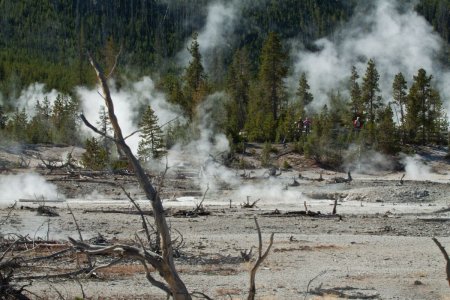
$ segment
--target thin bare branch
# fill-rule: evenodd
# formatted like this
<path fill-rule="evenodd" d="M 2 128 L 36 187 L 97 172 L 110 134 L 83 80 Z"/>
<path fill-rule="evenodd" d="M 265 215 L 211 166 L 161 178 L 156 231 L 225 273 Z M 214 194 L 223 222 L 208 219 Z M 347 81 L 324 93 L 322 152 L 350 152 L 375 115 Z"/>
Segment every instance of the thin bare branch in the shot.
<path fill-rule="evenodd" d="M 262 241 L 260 228 L 257 220 L 256 215 L 254 218 L 258 233 L 259 245 L 259 256 L 254 266 L 251 271 L 250 276 L 250 284 L 248 300 L 253 300 L 255 299 L 256 291 L 256 285 L 255 283 L 256 273 L 259 267 L 267 257 L 272 246 L 273 245 L 274 233 L 271 234 L 269 244 L 263 255 L 262 252 Z"/>
<path fill-rule="evenodd" d="M 136 202 L 126 190 L 123 186 L 120 186 L 120 187 L 123 191 L 127 197 L 135 207 L 137 209 L 142 220 L 142 225 L 147 237 L 148 242 L 150 243 L 151 242 L 151 238 L 150 234 L 144 214 L 140 207 Z"/>
<path fill-rule="evenodd" d="M 122 42 L 119 50 L 119 51 L 115 57 L 115 61 L 114 64 L 111 69 L 109 73 L 106 77 L 107 78 L 109 78 L 114 72 L 116 68 L 118 61 L 119 58 L 123 49 L 123 44 Z"/>
<path fill-rule="evenodd" d="M 445 249 L 438 240 L 434 237 L 432 239 L 438 247 L 442 253 L 446 261 L 446 268 L 447 280 L 449 283 L 450 286 L 450 261 L 449 256 L 446 250 Z"/>
<path fill-rule="evenodd" d="M 92 130 L 98 134 L 112 141 L 116 142 L 118 141 L 114 138 L 102 132 L 94 126 L 85 118 L 84 114 L 80 114 L 80 117 L 84 124 Z"/>

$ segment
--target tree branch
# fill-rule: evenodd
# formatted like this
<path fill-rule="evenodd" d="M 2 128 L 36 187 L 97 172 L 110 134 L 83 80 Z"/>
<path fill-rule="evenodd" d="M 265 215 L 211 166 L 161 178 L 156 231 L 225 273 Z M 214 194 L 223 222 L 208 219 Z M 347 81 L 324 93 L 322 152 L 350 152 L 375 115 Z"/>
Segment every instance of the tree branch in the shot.
<path fill-rule="evenodd" d="M 106 134 L 102 132 L 94 126 L 85 118 L 84 114 L 80 114 L 80 117 L 84 124 L 89 128 L 98 134 L 112 141 L 117 142 L 117 140 L 115 138 L 111 137 Z"/>
<path fill-rule="evenodd" d="M 446 268 L 447 280 L 449 283 L 450 286 L 450 261 L 449 256 L 446 250 L 445 249 L 438 240 L 434 237 L 432 239 L 438 247 L 444 256 L 444 257 L 446 261 Z"/>

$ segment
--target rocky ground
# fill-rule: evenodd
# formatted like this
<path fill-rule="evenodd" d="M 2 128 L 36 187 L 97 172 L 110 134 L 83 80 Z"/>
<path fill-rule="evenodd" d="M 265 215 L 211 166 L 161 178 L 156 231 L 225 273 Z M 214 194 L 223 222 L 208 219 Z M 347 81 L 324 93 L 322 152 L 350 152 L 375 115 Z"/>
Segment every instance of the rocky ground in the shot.
<path fill-rule="evenodd" d="M 189 290 L 202 292 L 215 299 L 245 299 L 248 293 L 249 273 L 254 261 L 246 262 L 240 254 L 252 248 L 254 254 L 259 241 L 253 217 L 257 217 L 263 236 L 263 245 L 267 246 L 270 234 L 275 233 L 274 243 L 269 256 L 257 273 L 257 299 L 450 299 L 450 288 L 446 278 L 444 257 L 431 238 L 436 237 L 444 247 L 450 245 L 450 203 L 449 166 L 442 149 L 428 148 L 417 149 L 417 172 L 384 170 L 367 171 L 353 170 L 350 182 L 347 174 L 319 168 L 314 162 L 280 147 L 279 152 L 273 154 L 274 164 L 283 165 L 285 160 L 292 168 L 275 171 L 275 175 L 258 165 L 259 147 L 245 156 L 247 166 L 253 165 L 253 169 L 219 171 L 222 175 L 228 171 L 227 181 L 217 174 L 203 173 L 198 166 L 190 164 L 178 165 L 167 172 L 162 193 L 169 223 L 177 242 L 178 253 L 176 265 Z M 85 240 L 110 244 L 120 242 L 135 243 L 135 234 L 141 234 L 141 221 L 119 186 L 123 186 L 138 202 L 143 210 L 151 209 L 132 175 L 126 174 L 107 174 L 81 171 L 53 170 L 42 168 L 42 157 L 60 157 L 71 151 L 76 159 L 82 149 L 35 147 L 19 154 L 9 149 L 1 149 L 0 160 L 3 165 L 3 178 L 32 171 L 42 174 L 47 182 L 57 186 L 61 199 L 46 199 L 44 204 L 39 197 L 19 200 L 13 209 L 7 208 L 12 202 L 4 202 L 0 214 L 0 233 L 4 239 L 20 235 L 32 241 L 26 254 L 30 256 L 46 254 L 64 248 L 69 236 L 78 238 L 75 219 Z M 100 271 L 93 277 L 35 279 L 27 289 L 37 297 L 71 299 L 78 297 L 115 299 L 165 299 L 165 295 L 147 282 L 142 268 L 136 262 L 126 262 Z M 72 253 L 53 260 L 33 263 L 16 275 L 24 277 L 39 274 L 53 274 L 76 269 L 83 259 Z M 210 180 L 203 204 L 208 215 L 185 215 L 202 201 L 206 187 L 200 176 L 216 178 L 214 186 Z M 57 216 L 42 215 L 36 210 L 43 205 L 48 206 Z M 108 258 L 99 256 L 98 263 L 107 262 Z M 246 204 L 255 202 L 255 207 L 245 208 Z M 336 203 L 336 215 L 331 214 Z"/>

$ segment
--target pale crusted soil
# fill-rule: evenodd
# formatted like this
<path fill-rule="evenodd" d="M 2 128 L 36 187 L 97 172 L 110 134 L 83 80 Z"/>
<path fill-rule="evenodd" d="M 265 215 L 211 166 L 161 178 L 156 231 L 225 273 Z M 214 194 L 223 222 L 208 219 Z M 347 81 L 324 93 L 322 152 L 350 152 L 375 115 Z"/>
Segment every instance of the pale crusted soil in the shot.
<path fill-rule="evenodd" d="M 257 216 L 266 246 L 271 232 L 275 233 L 275 241 L 269 257 L 257 273 L 257 299 L 336 299 L 338 290 L 341 298 L 362 299 L 450 299 L 450 289 L 446 279 L 444 258 L 431 239 L 434 235 L 448 249 L 450 244 L 450 192 L 447 164 L 439 160 L 439 172 L 432 172 L 433 181 L 399 181 L 403 173 L 352 174 L 354 180 L 350 184 L 330 182 L 336 177 L 347 177 L 343 174 L 319 169 L 310 165 L 286 172 L 274 179 L 267 178 L 263 170 L 254 170 L 253 178 L 242 181 L 242 185 L 251 183 L 260 188 L 269 184 L 287 186 L 288 191 L 270 194 L 269 189 L 258 195 L 250 195 L 252 200 L 261 199 L 253 209 L 241 208 L 246 196 L 235 193 L 236 187 L 207 193 L 204 204 L 211 215 L 188 218 L 173 217 L 173 213 L 181 209 L 191 209 L 199 202 L 202 192 L 197 183 L 169 174 L 166 181 L 164 206 L 168 209 L 168 223 L 181 233 L 185 242 L 176 261 L 177 268 L 190 291 L 200 291 L 215 299 L 246 299 L 249 283 L 249 273 L 252 263 L 243 261 L 240 252 L 258 246 L 258 240 L 253 217 Z M 2 234 L 13 232 L 35 238 L 49 236 L 51 240 L 67 242 L 67 236 L 78 237 L 73 219 L 67 208 L 67 203 L 71 207 L 86 240 L 102 235 L 108 243 L 121 242 L 133 243 L 135 233 L 142 228 L 138 215 L 98 212 L 113 209 L 129 212 L 131 207 L 116 183 L 124 185 L 137 200 L 144 197 L 132 177 L 120 175 L 84 178 L 58 174 L 45 176 L 48 180 L 52 180 L 69 199 L 63 203 L 47 203 L 59 213 L 59 217 L 38 216 L 34 210 L 40 203 L 18 203 L 9 220 L 0 230 Z M 69 279 L 36 280 L 28 289 L 43 298 L 54 299 L 60 294 L 67 299 L 82 296 L 81 284 L 87 297 L 95 299 L 165 299 L 165 295 L 147 282 L 141 268 L 128 260 L 124 265 L 98 272 L 98 278 L 79 277 L 79 282 Z M 294 213 L 305 209 L 305 205 L 311 211 L 321 211 L 322 215 L 313 217 Z M 307 292 L 318 288 L 335 290 L 324 297 Z M 335 198 L 338 200 L 337 212 L 342 218 L 330 216 Z M 63 261 L 67 267 L 76 267 L 77 260 L 72 257 Z M 49 273 L 58 272 L 57 268 L 41 269 L 42 265 L 37 265 L 36 270 Z M 140 199 L 141 208 L 149 210 L 148 202 Z M 0 221 L 10 212 L 3 208 L 0 212 Z M 299 186 L 289 186 L 294 177 L 299 182 Z M 196 197 L 180 200 L 173 200 L 182 195 Z M 316 182 L 320 172 L 325 180 Z M 99 263 L 107 261 L 106 257 L 99 257 Z M 304 178 L 298 179 L 299 171 Z"/>

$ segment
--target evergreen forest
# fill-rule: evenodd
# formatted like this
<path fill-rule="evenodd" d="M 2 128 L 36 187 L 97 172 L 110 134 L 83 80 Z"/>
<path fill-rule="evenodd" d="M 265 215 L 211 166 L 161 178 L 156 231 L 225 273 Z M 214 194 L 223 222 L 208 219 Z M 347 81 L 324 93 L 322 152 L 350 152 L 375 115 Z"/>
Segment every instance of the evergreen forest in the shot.
<path fill-rule="evenodd" d="M 199 108 L 210 95 L 223 91 L 222 101 L 217 103 L 215 133 L 225 133 L 233 151 L 243 151 L 247 142 L 270 143 L 292 143 L 298 152 L 314 158 L 324 164 L 339 166 L 344 158 L 342 153 L 354 144 L 388 154 L 395 154 L 411 145 L 448 144 L 448 119 L 444 107 L 445 100 L 436 86 L 436 75 L 421 67 L 410 79 L 400 72 L 391 81 L 391 90 L 382 92 L 377 62 L 369 57 L 365 60 L 366 70 L 358 73 L 355 67 L 348 67 L 348 79 L 339 90 L 328 90 L 327 105 L 310 109 L 316 98 L 310 87 L 307 73 L 302 73 L 297 80 L 294 96 L 286 87 L 286 78 L 293 72 L 288 49 L 294 40 L 310 51 L 315 52 L 314 40 L 332 35 L 355 14 L 356 0 L 282 0 L 229 1 L 240 5 L 239 25 L 233 27 L 227 45 L 215 51 L 207 66 L 200 50 L 202 45 L 198 34 L 206 25 L 211 0 L 184 1 L 180 0 L 40 0 L 0 0 L 0 132 L 2 139 L 22 143 L 56 143 L 82 145 L 92 150 L 96 159 L 85 156 L 85 164 L 95 169 L 106 168 L 110 159 L 112 146 L 104 141 L 79 136 L 80 103 L 74 90 L 77 86 L 95 87 L 96 78 L 86 56 L 87 50 L 94 55 L 106 72 L 114 70 L 113 76 L 119 87 L 126 78 L 132 80 L 148 74 L 154 79 L 157 89 L 166 95 L 167 101 L 181 109 L 185 122 L 174 122 L 160 129 L 151 107 L 142 107 L 140 155 L 143 160 L 160 158 L 175 143 L 187 141 L 199 135 L 193 125 L 199 123 L 202 117 Z M 437 57 L 446 68 L 450 67 L 450 0 L 419 0 L 414 10 L 424 17 L 446 43 L 446 50 Z M 43 83 L 48 90 L 56 89 L 60 94 L 54 103 L 40 98 L 31 117 L 25 109 L 17 109 L 15 100 L 23 89 L 36 82 Z M 110 125 L 104 111 L 99 113 L 101 130 L 106 133 Z M 178 57 L 186 48 L 189 58 L 184 66 Z M 389 103 L 381 96 L 387 94 L 393 99 Z"/>

